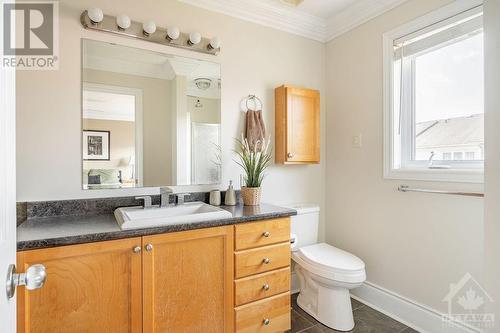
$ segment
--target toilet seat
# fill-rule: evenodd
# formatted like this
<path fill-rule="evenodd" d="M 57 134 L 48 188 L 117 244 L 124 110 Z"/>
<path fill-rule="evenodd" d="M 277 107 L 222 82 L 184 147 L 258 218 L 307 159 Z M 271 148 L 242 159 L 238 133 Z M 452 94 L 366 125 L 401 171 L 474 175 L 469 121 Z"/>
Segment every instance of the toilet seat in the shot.
<path fill-rule="evenodd" d="M 365 266 L 364 262 L 354 255 L 325 243 L 321 243 L 303 247 L 293 253 L 293 258 L 295 262 L 312 273 L 324 278 L 340 282 L 351 283 L 360 283 L 366 280 Z"/>

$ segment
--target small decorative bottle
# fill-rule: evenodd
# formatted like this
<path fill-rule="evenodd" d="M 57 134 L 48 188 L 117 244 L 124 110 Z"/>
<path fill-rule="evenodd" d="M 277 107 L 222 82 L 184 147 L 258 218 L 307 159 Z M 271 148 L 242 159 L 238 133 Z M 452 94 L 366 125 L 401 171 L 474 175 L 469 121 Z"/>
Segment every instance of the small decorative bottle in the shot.
<path fill-rule="evenodd" d="M 228 206 L 232 206 L 236 205 L 236 197 L 232 182 L 232 180 L 230 180 L 228 189 L 226 190 L 225 197 L 225 205 Z"/>

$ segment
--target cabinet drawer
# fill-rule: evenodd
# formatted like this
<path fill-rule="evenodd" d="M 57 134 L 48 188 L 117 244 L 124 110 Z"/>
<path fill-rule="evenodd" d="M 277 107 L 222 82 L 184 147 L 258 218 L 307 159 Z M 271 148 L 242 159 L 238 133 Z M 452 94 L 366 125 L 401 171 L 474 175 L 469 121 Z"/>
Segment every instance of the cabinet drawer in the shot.
<path fill-rule="evenodd" d="M 235 308 L 236 333 L 249 333 L 264 332 L 268 333 L 283 332 L 291 328 L 291 322 L 290 293 L 289 292 L 252 303 Z"/>
<path fill-rule="evenodd" d="M 238 250 L 253 248 L 261 246 L 283 242 L 290 240 L 290 218 L 281 218 L 250 223 L 235 225 L 235 249 Z"/>
<path fill-rule="evenodd" d="M 259 248 L 235 252 L 235 278 L 239 278 L 251 275 L 265 272 L 280 268 L 286 267 L 290 265 L 291 255 L 291 251 L 289 242 L 273 245 L 272 245 Z"/>
<path fill-rule="evenodd" d="M 235 281 L 235 302 L 236 306 L 248 303 L 268 297 L 283 293 L 290 290 L 290 268 L 286 267 L 278 270 L 260 274 L 240 279 Z"/>

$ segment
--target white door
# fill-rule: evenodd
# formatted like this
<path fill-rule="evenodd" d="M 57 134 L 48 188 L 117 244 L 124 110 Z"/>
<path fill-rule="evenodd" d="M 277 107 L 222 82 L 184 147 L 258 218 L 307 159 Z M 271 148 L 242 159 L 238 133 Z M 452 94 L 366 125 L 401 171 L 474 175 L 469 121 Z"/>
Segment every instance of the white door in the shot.
<path fill-rule="evenodd" d="M 500 0 L 486 0 L 484 7 L 485 51 L 485 169 L 485 255 L 486 259 L 485 264 L 486 288 L 493 301 L 488 312 L 494 314 L 494 325 L 486 328 L 486 332 L 496 333 L 500 332 L 500 203 L 500 86 Z"/>
<path fill-rule="evenodd" d="M 16 203 L 15 146 L 15 71 L 0 69 L 0 324 L 2 332 L 11 333 L 15 332 L 16 322 L 16 318 L 15 297 L 8 298 L 6 291 L 6 280 L 9 264 L 15 264 L 16 242 Z M 0 27 L 0 36 L 3 36 L 3 27 Z"/>

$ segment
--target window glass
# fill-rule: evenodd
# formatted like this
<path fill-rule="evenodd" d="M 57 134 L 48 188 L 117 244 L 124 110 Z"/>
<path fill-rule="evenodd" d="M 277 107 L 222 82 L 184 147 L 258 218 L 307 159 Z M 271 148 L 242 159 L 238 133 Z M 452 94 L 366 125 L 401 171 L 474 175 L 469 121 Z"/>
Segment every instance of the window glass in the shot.
<path fill-rule="evenodd" d="M 415 86 L 414 91 L 415 146 L 414 155 L 414 160 L 428 160 L 434 151 L 434 160 L 442 159 L 449 160 L 449 153 L 453 153 L 453 160 L 464 160 L 464 154 L 456 149 L 466 149 L 471 152 L 465 156 L 465 160 L 484 160 L 484 126 L 483 33 L 478 33 L 440 47 L 435 47 L 413 58 L 413 69 Z"/>

